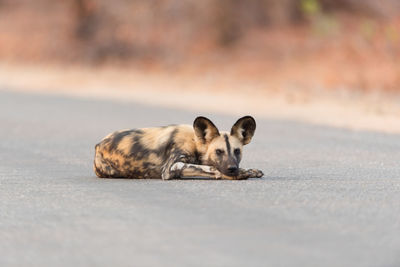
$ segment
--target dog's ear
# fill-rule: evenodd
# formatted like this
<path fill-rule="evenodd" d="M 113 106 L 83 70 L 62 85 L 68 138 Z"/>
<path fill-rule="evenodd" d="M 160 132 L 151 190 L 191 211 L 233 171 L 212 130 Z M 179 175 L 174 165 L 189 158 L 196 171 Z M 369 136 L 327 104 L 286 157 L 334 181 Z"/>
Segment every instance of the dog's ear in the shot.
<path fill-rule="evenodd" d="M 242 143 L 244 145 L 249 144 L 254 134 L 256 127 L 256 123 L 253 117 L 249 116 L 246 116 L 241 118 L 232 126 L 230 134 L 237 137 Z"/>
<path fill-rule="evenodd" d="M 214 124 L 208 119 L 200 116 L 196 118 L 193 124 L 194 131 L 197 138 L 199 140 L 204 144 L 208 143 L 216 137 L 220 135 L 218 130 Z"/>

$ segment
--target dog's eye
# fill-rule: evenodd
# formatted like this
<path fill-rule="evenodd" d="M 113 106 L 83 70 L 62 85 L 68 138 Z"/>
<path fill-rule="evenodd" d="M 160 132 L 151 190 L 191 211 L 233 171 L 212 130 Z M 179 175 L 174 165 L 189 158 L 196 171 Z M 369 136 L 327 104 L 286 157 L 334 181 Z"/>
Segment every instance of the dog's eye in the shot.
<path fill-rule="evenodd" d="M 238 149 L 234 149 L 234 154 L 236 155 L 240 155 L 241 152 L 240 149 L 236 148 Z"/>
<path fill-rule="evenodd" d="M 220 149 L 216 149 L 215 151 L 216 155 L 221 155 L 225 152 L 224 151 Z"/>

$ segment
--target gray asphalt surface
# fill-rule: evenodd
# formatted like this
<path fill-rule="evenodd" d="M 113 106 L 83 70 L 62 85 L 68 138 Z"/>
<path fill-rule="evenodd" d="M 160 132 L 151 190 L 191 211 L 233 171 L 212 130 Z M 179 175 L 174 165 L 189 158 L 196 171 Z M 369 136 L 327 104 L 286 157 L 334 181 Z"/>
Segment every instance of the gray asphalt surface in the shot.
<path fill-rule="evenodd" d="M 75 99 L 63 97 L 23 94 L 0 90 L 0 266 L 282 266 L 400 266 L 400 136 L 365 132 L 359 132 L 278 120 L 257 120 L 258 126 L 253 142 L 245 148 L 243 166 L 263 169 L 265 178 L 239 181 L 176 180 L 172 181 L 148 180 L 97 179 L 92 170 L 94 145 L 109 132 L 120 129 L 183 123 L 191 124 L 196 114 L 189 112 L 145 106 L 139 104 Z M 221 128 L 229 129 L 237 118 L 203 113 L 208 116 Z"/>

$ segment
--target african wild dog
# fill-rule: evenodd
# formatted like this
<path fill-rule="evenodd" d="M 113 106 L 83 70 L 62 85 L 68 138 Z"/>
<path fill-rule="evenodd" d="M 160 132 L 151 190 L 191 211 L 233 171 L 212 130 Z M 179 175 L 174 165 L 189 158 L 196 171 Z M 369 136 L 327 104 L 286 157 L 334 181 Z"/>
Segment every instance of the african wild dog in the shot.
<path fill-rule="evenodd" d="M 202 177 L 220 179 L 244 179 L 263 176 L 262 171 L 254 169 L 245 170 L 238 167 L 242 156 L 242 146 L 248 144 L 251 140 L 256 128 L 255 120 L 250 116 L 246 116 L 239 119 L 233 126 L 230 132 L 220 132 L 210 120 L 204 117 L 197 117 L 192 125 L 175 125 L 163 127 L 119 131 L 106 136 L 96 147 L 94 166 L 94 170 L 97 176 L 103 178 L 161 178 L 165 180 L 176 178 L 187 178 Z"/>

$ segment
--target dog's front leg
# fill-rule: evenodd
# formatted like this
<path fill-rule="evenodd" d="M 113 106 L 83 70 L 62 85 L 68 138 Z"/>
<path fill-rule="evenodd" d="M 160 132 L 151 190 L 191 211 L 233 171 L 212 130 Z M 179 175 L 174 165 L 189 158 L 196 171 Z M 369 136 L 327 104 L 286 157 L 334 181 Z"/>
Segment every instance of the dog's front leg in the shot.
<path fill-rule="evenodd" d="M 192 164 L 180 162 L 175 162 L 170 168 L 170 173 L 176 178 L 193 178 L 197 177 L 206 178 L 219 179 L 236 180 L 252 178 L 259 178 L 263 176 L 262 171 L 254 169 L 239 169 L 239 175 L 234 177 L 225 175 L 220 172 L 215 168 L 211 166 L 206 165 L 202 165 Z"/>
<path fill-rule="evenodd" d="M 169 168 L 169 172 L 170 173 L 166 174 L 163 173 L 162 178 L 164 179 L 169 176 L 169 179 L 176 178 L 197 178 L 195 177 L 206 178 L 219 179 L 223 178 L 223 175 L 215 168 L 211 166 L 193 164 L 181 162 L 176 162 Z"/>

